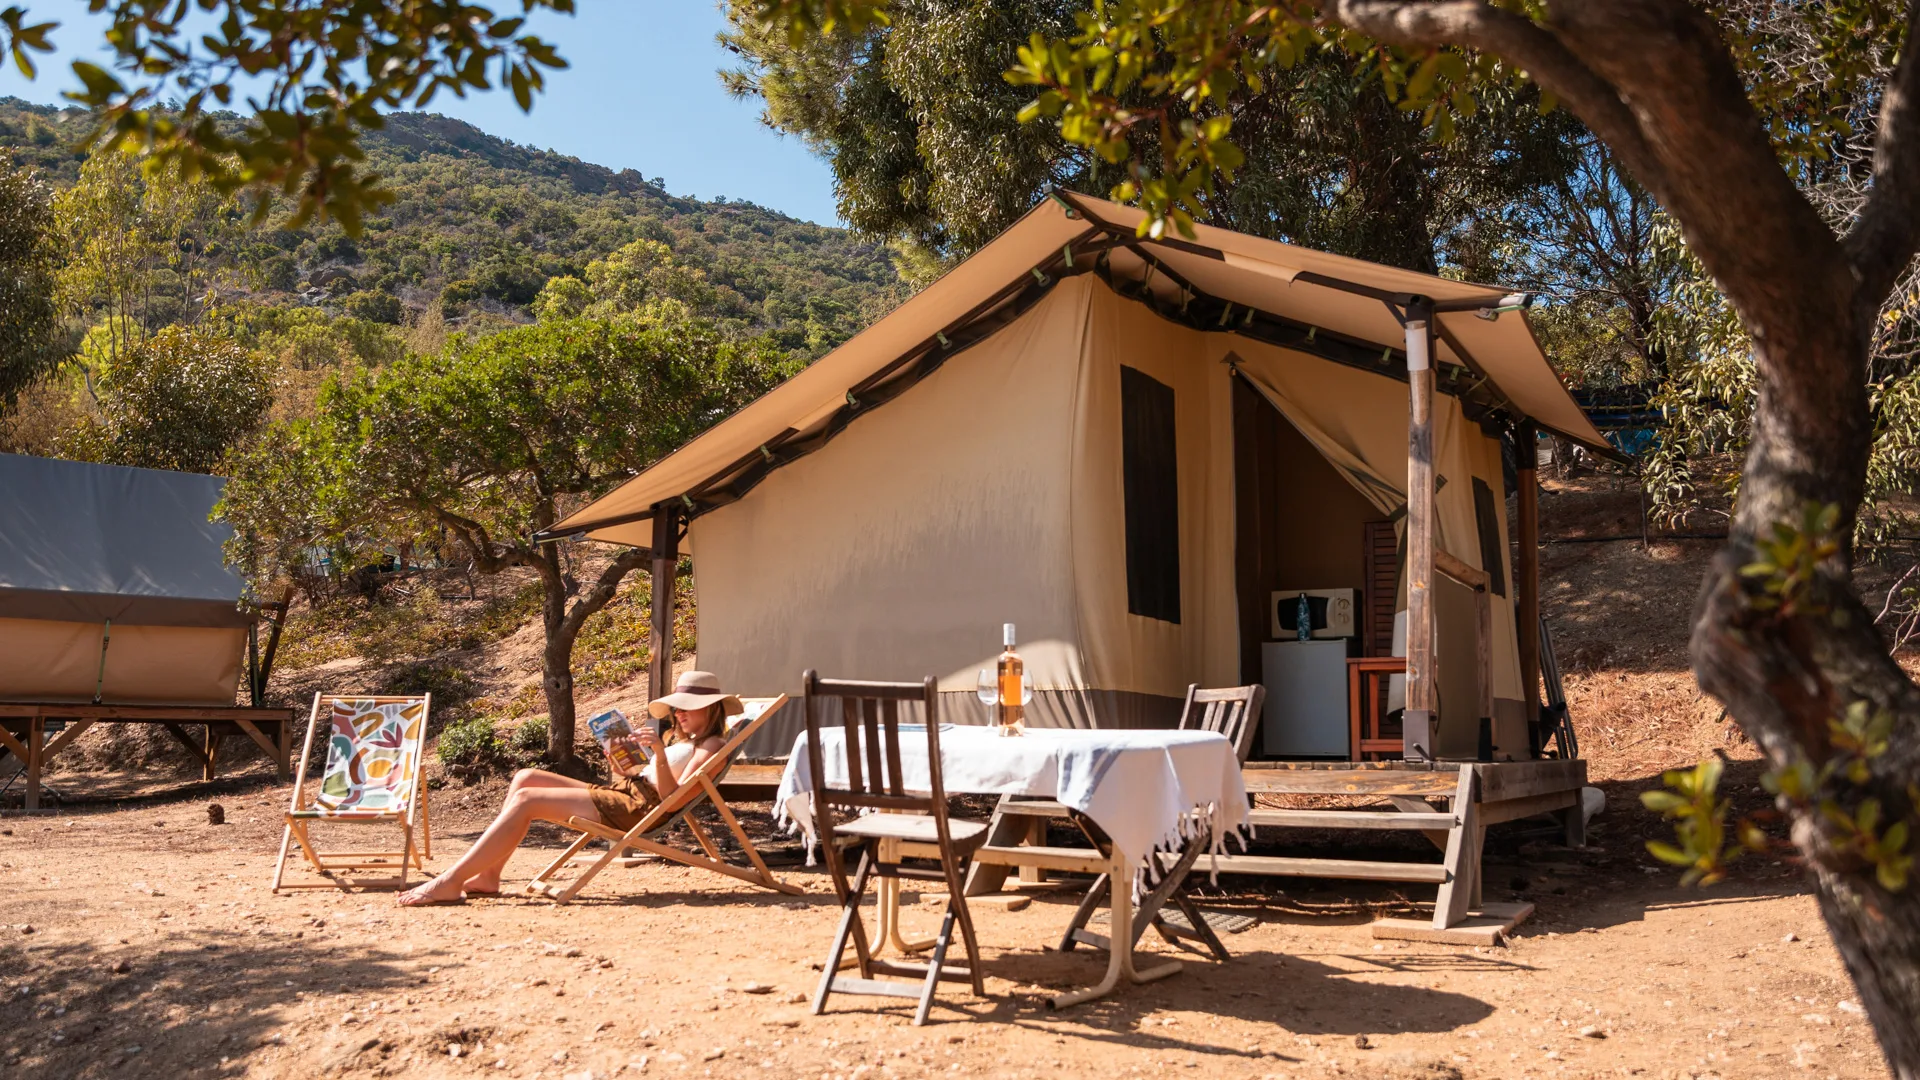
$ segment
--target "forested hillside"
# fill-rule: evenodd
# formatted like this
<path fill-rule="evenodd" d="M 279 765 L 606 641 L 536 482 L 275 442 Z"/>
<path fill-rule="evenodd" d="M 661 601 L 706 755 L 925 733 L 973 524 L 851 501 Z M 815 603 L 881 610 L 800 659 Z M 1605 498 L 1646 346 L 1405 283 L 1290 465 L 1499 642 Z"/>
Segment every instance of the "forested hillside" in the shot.
<path fill-rule="evenodd" d="M 366 140 L 370 166 L 384 176 L 397 197 L 351 239 L 333 224 L 284 230 L 288 208 L 279 208 L 262 228 L 249 229 L 235 207 L 204 237 L 203 266 L 153 284 L 147 330 L 172 320 L 199 272 L 219 291 L 277 305 L 330 304 L 378 321 L 402 322 L 408 313 L 438 312 L 456 326 L 466 322 L 526 321 L 543 284 L 555 277 L 584 277 L 589 264 L 640 238 L 662 242 L 678 261 L 701 272 L 712 293 L 696 305 L 705 313 L 753 331 L 768 331 L 782 348 L 816 356 L 897 303 L 903 294 L 887 250 L 841 230 L 803 222 L 749 203 L 681 198 L 666 193 L 666 179 L 606 168 L 496 138 L 460 121 L 426 113 L 400 113 Z M 78 182 L 84 157 L 71 149 L 88 132 L 88 114 L 0 98 L 0 149 L 60 190 Z"/>

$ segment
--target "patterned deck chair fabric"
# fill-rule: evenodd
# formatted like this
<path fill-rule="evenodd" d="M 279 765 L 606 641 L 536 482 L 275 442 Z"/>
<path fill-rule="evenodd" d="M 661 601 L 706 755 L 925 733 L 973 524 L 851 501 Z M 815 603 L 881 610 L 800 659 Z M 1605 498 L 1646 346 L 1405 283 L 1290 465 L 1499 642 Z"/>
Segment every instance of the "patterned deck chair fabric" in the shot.
<path fill-rule="evenodd" d="M 563 904 L 571 900 L 609 863 L 629 850 L 734 877 L 782 893 L 797 895 L 803 891 L 774 877 L 718 789 L 740 747 L 789 700 L 785 694 L 774 698 L 741 698 L 746 710 L 726 727 L 724 746 L 627 832 L 578 817 L 570 818 L 564 825 L 583 834 L 527 884 L 526 893 L 545 896 Z M 732 833 L 750 864 L 743 866 L 727 860 L 691 811 L 702 802 L 711 804 Z M 605 840 L 610 847 L 574 879 L 561 885 L 555 879 L 594 839 Z M 702 850 L 697 854 L 663 843 L 664 835 L 676 824 L 684 824 Z"/>
<path fill-rule="evenodd" d="M 290 802 L 273 888 L 405 885 L 409 865 L 424 872 L 424 859 L 431 856 L 426 788 L 421 783 L 422 756 L 431 696 L 316 696 L 300 766 Z M 309 827 L 316 821 L 394 824 L 402 830 L 401 850 L 320 852 L 313 843 Z M 307 770 L 323 721 L 327 750 L 325 767 L 310 803 L 303 799 Z M 295 842 L 311 868 L 326 880 L 319 882 L 290 883 L 283 881 L 290 851 Z M 393 878 L 350 882 L 342 873 L 383 869 L 398 871 Z"/>

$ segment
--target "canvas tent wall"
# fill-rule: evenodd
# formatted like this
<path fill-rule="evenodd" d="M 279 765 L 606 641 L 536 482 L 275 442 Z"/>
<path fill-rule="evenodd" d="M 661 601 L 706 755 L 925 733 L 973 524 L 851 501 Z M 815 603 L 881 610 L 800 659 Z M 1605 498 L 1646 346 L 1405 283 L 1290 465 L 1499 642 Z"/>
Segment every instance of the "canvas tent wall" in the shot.
<path fill-rule="evenodd" d="M 1202 227 L 1197 242 L 1139 240 L 1128 209 L 1080 197 L 1042 204 L 996 241 L 835 352 L 551 531 L 647 545 L 663 522 L 688 520 L 682 552 L 693 555 L 702 665 L 755 692 L 788 687 L 805 667 L 865 678 L 915 677 L 932 671 L 958 702 L 996 651 L 999 624 L 1018 623 L 1042 723 L 1114 725 L 1168 722 L 1187 683 L 1238 683 L 1241 632 L 1234 578 L 1233 379 L 1254 387 L 1371 503 L 1396 516 L 1406 503 L 1408 398 L 1401 326 L 1382 298 L 1417 294 L 1440 302 L 1435 440 L 1440 487 L 1434 531 L 1443 548 L 1479 566 L 1472 478 L 1502 491 L 1499 432 L 1516 421 L 1536 422 L 1589 445 L 1603 445 L 1546 364 L 1521 315 L 1500 315 L 1501 293 Z M 1177 499 L 1177 618 L 1144 616 L 1130 595 L 1123 468 L 1123 378 L 1170 389 Z M 1493 694 L 1521 696 L 1514 618 L 1495 604 Z M 769 732 L 761 751 L 782 750 L 791 732 Z M 1472 701 L 1473 691 L 1442 685 L 1443 698 Z M 1451 622 L 1443 589 L 1437 622 Z"/>
<path fill-rule="evenodd" d="M 211 476 L 0 454 L 0 650 L 0 701 L 147 703 L 233 706 L 252 615 L 237 609 L 243 582 L 224 565 L 222 548 L 232 528 L 207 520 L 225 481 Z"/>

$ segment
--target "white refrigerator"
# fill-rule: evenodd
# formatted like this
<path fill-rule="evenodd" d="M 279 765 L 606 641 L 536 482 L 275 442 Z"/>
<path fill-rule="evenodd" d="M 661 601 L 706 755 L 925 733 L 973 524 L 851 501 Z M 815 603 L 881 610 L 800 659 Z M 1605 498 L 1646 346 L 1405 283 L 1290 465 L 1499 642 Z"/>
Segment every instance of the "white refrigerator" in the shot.
<path fill-rule="evenodd" d="M 1262 645 L 1263 681 L 1266 693 L 1262 729 L 1262 751 L 1268 756 L 1284 758 L 1324 757 L 1345 759 L 1349 753 L 1349 721 L 1346 640 L 1328 640 L 1267 642 Z"/>

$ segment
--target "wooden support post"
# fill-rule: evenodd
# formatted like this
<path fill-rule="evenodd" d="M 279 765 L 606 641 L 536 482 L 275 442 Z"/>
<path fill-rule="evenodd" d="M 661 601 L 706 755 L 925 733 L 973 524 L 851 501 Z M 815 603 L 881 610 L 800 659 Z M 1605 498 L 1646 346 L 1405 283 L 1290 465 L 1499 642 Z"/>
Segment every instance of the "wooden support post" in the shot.
<path fill-rule="evenodd" d="M 205 723 L 203 736 L 205 749 L 203 772 L 203 781 L 212 781 L 217 775 L 217 757 L 222 737 L 214 722 Z"/>
<path fill-rule="evenodd" d="M 651 571 L 651 617 L 649 670 L 649 697 L 656 698 L 671 692 L 674 596 L 674 584 L 677 567 L 678 513 L 674 503 L 661 503 L 654 506 Z"/>
<path fill-rule="evenodd" d="M 293 588 L 287 587 L 276 605 L 268 605 L 275 613 L 267 641 L 257 669 L 256 707 L 264 707 L 266 690 L 269 681 L 282 631 L 290 610 Z M 283 768 L 282 779 L 286 779 Z"/>
<path fill-rule="evenodd" d="M 1536 749 L 1543 741 L 1538 734 L 1541 715 L 1540 611 L 1538 505 L 1538 432 L 1531 422 L 1523 422 L 1516 428 L 1517 472 L 1518 564 L 1516 630 L 1524 695 L 1524 715 L 1531 735 L 1530 742 Z"/>
<path fill-rule="evenodd" d="M 260 658 L 258 634 L 258 621 L 256 620 L 248 626 L 247 639 L 247 675 L 249 694 L 249 704 L 255 708 L 263 707 L 261 692 L 262 684 L 260 677 Z"/>
<path fill-rule="evenodd" d="M 1462 763 L 1452 805 L 1455 824 L 1450 832 L 1444 860 L 1446 876 L 1437 896 L 1432 927 L 1437 930 L 1449 929 L 1466 918 L 1475 890 L 1479 870 L 1480 844 L 1483 834 L 1478 817 L 1476 766 Z"/>
<path fill-rule="evenodd" d="M 1405 315 L 1406 350 L 1410 389 L 1407 515 L 1408 586 L 1407 671 L 1403 721 L 1405 756 L 1413 761 L 1434 759 L 1434 687 L 1433 612 L 1431 590 L 1433 578 L 1434 484 L 1432 412 L 1433 392 L 1431 302 L 1416 296 L 1407 305 Z"/>
<path fill-rule="evenodd" d="M 37 715 L 30 720 L 27 730 L 27 785 L 24 797 L 24 809 L 35 810 L 39 808 L 43 762 L 45 720 Z"/>

